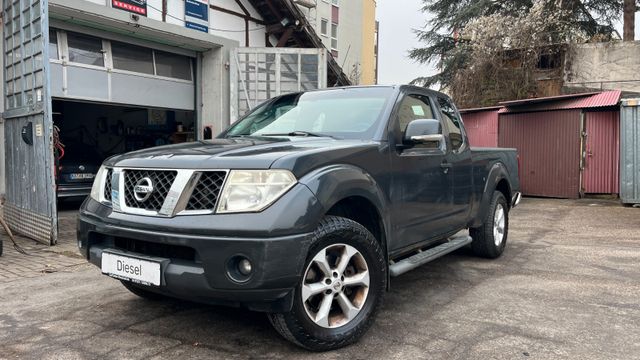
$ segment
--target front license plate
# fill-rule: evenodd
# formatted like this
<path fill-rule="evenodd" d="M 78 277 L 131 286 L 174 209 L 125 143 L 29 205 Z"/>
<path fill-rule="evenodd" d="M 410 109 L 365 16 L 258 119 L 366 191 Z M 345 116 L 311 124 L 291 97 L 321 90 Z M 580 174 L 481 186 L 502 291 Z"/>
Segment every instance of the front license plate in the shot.
<path fill-rule="evenodd" d="M 102 273 L 121 280 L 125 280 L 148 285 L 160 286 L 161 268 L 160 263 L 112 254 L 113 253 L 103 252 L 101 265 Z"/>
<path fill-rule="evenodd" d="M 93 179 L 95 176 L 95 174 L 87 173 L 73 173 L 69 175 L 69 178 L 72 180 L 89 179 Z"/>

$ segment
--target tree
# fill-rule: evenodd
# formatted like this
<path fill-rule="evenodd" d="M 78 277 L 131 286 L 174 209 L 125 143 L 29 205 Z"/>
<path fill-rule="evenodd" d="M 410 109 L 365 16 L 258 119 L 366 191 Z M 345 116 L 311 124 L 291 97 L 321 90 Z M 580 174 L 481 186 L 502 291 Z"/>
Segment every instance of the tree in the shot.
<path fill-rule="evenodd" d="M 475 26 L 475 34 L 467 29 L 470 24 L 478 21 L 486 26 L 498 21 L 503 32 L 496 35 L 500 46 L 494 47 L 494 51 L 514 50 L 523 41 L 513 41 L 523 31 L 514 24 L 523 24 L 522 20 L 536 16 L 540 19 L 549 18 L 557 19 L 554 23 L 546 23 L 544 29 L 528 28 L 526 32 L 536 40 L 532 43 L 528 41 L 527 46 L 540 46 L 593 39 L 608 40 L 615 36 L 614 22 L 621 17 L 623 0 L 522 0 L 506 1 L 484 0 L 423 0 L 423 12 L 433 15 L 422 30 L 416 30 L 417 37 L 426 46 L 410 50 L 409 57 L 420 63 L 429 63 L 437 65 L 439 72 L 432 76 L 418 78 L 413 82 L 428 87 L 438 84 L 441 88 L 450 89 L 455 86 L 454 82 L 463 69 L 468 69 L 477 58 L 477 51 L 472 44 L 483 36 L 479 26 Z M 498 54 L 493 52 L 484 56 L 494 57 Z M 531 48 L 526 48 L 521 50 L 527 52 Z M 562 18 L 556 17 L 561 12 Z M 483 64 L 475 64 L 476 68 Z"/>
<path fill-rule="evenodd" d="M 635 14 L 638 9 L 636 5 L 635 0 L 624 0 L 624 18 L 623 41 L 635 41 Z"/>
<path fill-rule="evenodd" d="M 530 10 L 518 15 L 504 15 L 494 14 L 480 17 L 470 21 L 458 35 L 465 43 L 456 47 L 456 51 L 463 51 L 469 54 L 463 67 L 458 69 L 452 76 L 448 89 L 460 106 L 467 107 L 494 105 L 501 101 L 532 97 L 538 93 L 538 85 L 536 73 L 538 67 L 546 66 L 557 73 L 563 48 L 556 41 L 569 37 L 572 30 L 565 20 L 567 11 L 560 8 L 553 8 L 541 1 L 536 1 Z M 560 76 L 556 73 L 546 73 L 548 75 Z"/>

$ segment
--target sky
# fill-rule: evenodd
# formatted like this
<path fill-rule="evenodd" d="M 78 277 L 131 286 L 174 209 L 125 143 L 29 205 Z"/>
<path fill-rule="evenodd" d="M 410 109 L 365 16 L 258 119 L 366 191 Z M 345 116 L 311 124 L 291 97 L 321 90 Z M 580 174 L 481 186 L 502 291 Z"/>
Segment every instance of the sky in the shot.
<path fill-rule="evenodd" d="M 413 48 L 422 46 L 411 29 L 423 28 L 428 18 L 426 14 L 420 12 L 422 0 L 377 0 L 377 18 L 380 22 L 379 45 L 379 84 L 405 84 L 418 77 L 432 75 L 436 70 L 431 66 L 416 63 L 408 58 L 408 51 Z M 636 13 L 636 40 L 640 40 L 640 13 Z M 616 27 L 622 34 L 622 21 Z"/>
<path fill-rule="evenodd" d="M 377 0 L 377 17 L 380 22 L 379 37 L 379 74 L 378 84 L 405 84 L 420 76 L 427 76 L 434 73 L 434 69 L 430 66 L 414 63 L 408 56 L 408 51 L 420 45 L 412 29 L 422 28 L 426 22 L 427 16 L 421 12 L 421 0 Z"/>

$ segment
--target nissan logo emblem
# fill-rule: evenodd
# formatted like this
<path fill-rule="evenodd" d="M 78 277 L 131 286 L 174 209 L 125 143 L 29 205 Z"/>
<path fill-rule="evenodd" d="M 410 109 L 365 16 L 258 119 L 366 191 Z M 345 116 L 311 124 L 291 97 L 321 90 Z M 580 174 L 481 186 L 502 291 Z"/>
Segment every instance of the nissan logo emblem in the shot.
<path fill-rule="evenodd" d="M 154 188 L 152 180 L 148 177 L 144 177 L 137 182 L 134 187 L 134 194 L 136 201 L 143 202 L 149 199 L 153 192 Z"/>

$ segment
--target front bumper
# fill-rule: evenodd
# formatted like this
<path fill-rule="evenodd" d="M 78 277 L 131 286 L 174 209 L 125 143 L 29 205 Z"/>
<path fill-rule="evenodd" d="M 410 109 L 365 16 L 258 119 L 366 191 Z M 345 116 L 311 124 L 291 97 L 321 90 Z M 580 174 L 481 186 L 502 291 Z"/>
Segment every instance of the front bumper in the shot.
<path fill-rule="evenodd" d="M 272 206 L 260 214 L 178 216 L 174 218 L 161 218 L 118 213 L 88 198 L 83 205 L 78 222 L 78 243 L 81 253 L 94 265 L 101 267 L 102 255 L 105 250 L 119 254 L 142 258 L 162 259 L 161 271 L 162 275 L 161 287 L 148 286 L 144 289 L 173 297 L 205 303 L 247 307 L 252 310 L 274 312 L 290 310 L 293 292 L 300 279 L 316 222 L 313 218 L 322 215 L 322 208 L 313 195 L 305 186 L 299 185 Z M 252 263 L 253 271 L 249 278 L 239 283 L 229 272 L 230 259 L 239 255 L 248 258 Z M 283 224 L 285 218 L 293 224 Z M 305 210 L 297 208 L 304 206 Z"/>
<path fill-rule="evenodd" d="M 57 197 L 60 198 L 81 197 L 85 197 L 90 195 L 92 187 L 91 183 L 87 184 L 61 184 L 57 186 Z"/>

